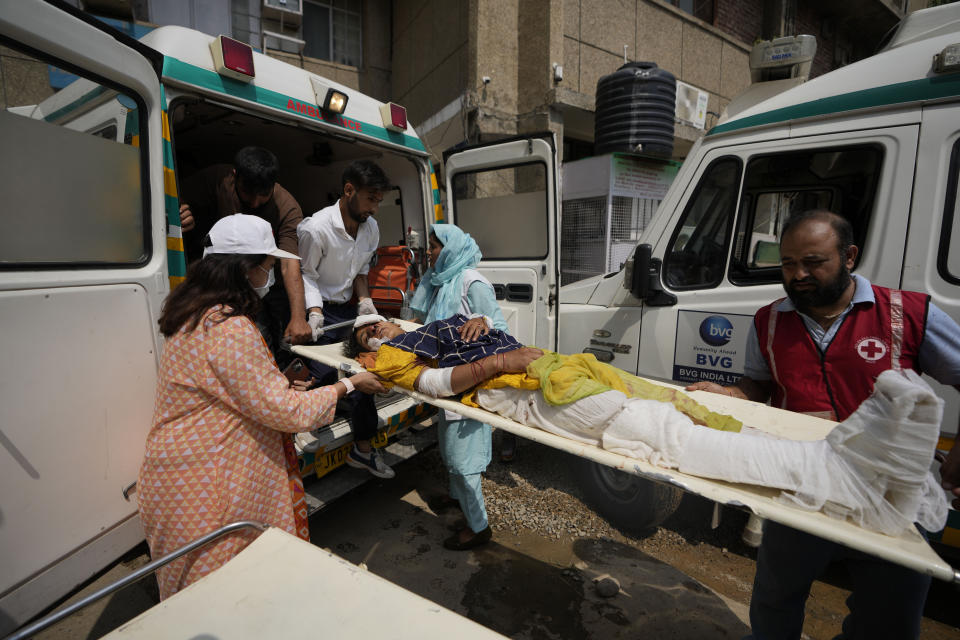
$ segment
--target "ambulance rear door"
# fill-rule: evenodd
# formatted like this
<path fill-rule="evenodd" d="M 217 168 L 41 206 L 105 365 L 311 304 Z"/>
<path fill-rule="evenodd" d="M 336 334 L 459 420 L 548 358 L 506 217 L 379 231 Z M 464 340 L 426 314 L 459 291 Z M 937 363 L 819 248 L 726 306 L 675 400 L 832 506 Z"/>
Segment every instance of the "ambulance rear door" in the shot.
<path fill-rule="evenodd" d="M 445 157 L 447 202 L 450 220 L 476 239 L 483 254 L 478 270 L 493 284 L 511 334 L 523 343 L 550 349 L 556 349 L 559 271 L 558 248 L 558 183 L 555 136 L 550 132 L 527 137 L 510 139 L 469 147 Z"/>
<path fill-rule="evenodd" d="M 169 287 L 167 275 L 158 54 L 67 5 L 20 0 L 0 3 L 0 97 L 0 190 L 4 211 L 0 247 L 0 449 L 0 635 L 5 635 L 57 600 L 143 539 L 134 489 L 152 416 L 160 342 L 156 320 Z M 71 73 L 70 83 L 55 93 L 49 79 Z"/>

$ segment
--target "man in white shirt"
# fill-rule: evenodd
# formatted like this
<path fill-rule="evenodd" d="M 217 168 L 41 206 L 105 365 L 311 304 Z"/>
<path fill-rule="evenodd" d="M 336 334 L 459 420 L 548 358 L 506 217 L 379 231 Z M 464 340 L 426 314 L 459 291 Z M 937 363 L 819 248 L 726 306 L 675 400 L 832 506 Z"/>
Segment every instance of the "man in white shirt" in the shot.
<path fill-rule="evenodd" d="M 379 244 L 379 230 L 375 219 L 384 191 L 391 187 L 387 176 L 377 164 L 368 160 L 357 160 L 348 165 L 342 176 L 342 195 L 337 202 L 304 219 L 297 227 L 298 241 L 308 320 L 316 344 L 328 344 L 340 341 L 350 334 L 350 327 L 320 334 L 323 326 L 354 319 L 359 314 L 377 314 L 370 295 L 367 279 L 370 262 Z M 372 397 L 352 392 L 340 408 L 347 412 L 354 432 L 355 443 L 346 460 L 351 467 L 364 468 L 377 477 L 390 478 L 395 474 L 377 455 L 370 442 L 376 431 L 377 417 Z M 336 370 L 310 360 L 308 365 L 314 378 L 322 385 L 336 383 Z M 355 293 L 358 303 L 350 303 Z"/>

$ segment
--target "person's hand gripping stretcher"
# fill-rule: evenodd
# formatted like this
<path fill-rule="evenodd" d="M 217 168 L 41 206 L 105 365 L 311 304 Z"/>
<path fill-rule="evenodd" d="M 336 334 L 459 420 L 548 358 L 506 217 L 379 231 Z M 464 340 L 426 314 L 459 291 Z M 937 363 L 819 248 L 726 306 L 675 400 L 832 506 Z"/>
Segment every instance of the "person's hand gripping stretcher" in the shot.
<path fill-rule="evenodd" d="M 460 401 L 530 426 L 681 472 L 713 479 L 782 489 L 781 500 L 893 536 L 918 523 L 929 531 L 942 529 L 947 515 L 946 497 L 929 470 L 938 438 L 943 403 L 914 371 L 887 371 L 878 377 L 873 394 L 846 420 L 835 427 L 823 441 L 794 441 L 742 432 L 740 421 L 708 410 L 681 391 L 661 386 L 597 361 L 591 354 L 561 355 L 523 346 L 508 334 L 489 327 L 484 319 L 456 315 L 409 332 L 379 316 L 359 316 L 351 337 L 343 345 L 344 355 L 356 359 L 382 380 L 438 398 L 462 393 Z"/>

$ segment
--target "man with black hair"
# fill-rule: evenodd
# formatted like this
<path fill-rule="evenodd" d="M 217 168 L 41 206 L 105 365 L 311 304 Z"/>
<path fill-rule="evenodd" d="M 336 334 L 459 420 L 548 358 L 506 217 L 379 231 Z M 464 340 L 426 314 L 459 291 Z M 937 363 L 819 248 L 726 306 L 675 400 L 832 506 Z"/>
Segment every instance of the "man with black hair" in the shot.
<path fill-rule="evenodd" d="M 309 325 L 315 344 L 328 344 L 340 341 L 348 334 L 349 328 L 323 333 L 323 326 L 355 319 L 358 314 L 375 314 L 376 310 L 370 296 L 367 278 L 371 259 L 379 245 L 379 229 L 374 217 L 390 183 L 382 168 L 370 160 L 356 160 L 348 165 L 342 175 L 342 194 L 338 201 L 306 218 L 297 227 L 303 285 Z M 354 392 L 337 407 L 348 415 L 354 433 L 355 443 L 347 458 L 348 465 L 366 469 L 378 477 L 391 478 L 394 472 L 382 462 L 371 447 L 370 438 L 375 434 L 377 418 L 372 397 Z M 320 385 L 336 379 L 336 370 L 311 360 L 309 365 L 312 375 Z"/>
<path fill-rule="evenodd" d="M 180 216 L 187 261 L 192 262 L 202 257 L 204 240 L 211 227 L 221 218 L 238 213 L 254 215 L 270 223 L 277 247 L 298 256 L 297 226 L 303 218 L 301 207 L 290 193 L 276 182 L 279 171 L 279 162 L 272 152 L 261 147 L 249 146 L 238 150 L 232 165 L 218 164 L 204 169 L 186 179 L 180 189 Z M 306 323 L 303 284 L 297 259 L 279 259 L 280 278 L 275 278 L 275 267 L 268 282 L 270 287 L 256 321 L 272 353 L 282 368 L 285 354 L 278 349 L 281 339 L 294 343 L 308 342 L 311 336 L 310 326 Z"/>
<path fill-rule="evenodd" d="M 858 253 L 849 221 L 827 210 L 811 210 L 790 217 L 781 232 L 780 251 L 783 286 L 788 296 L 758 310 L 747 341 L 744 377 L 731 387 L 700 381 L 686 390 L 705 390 L 760 402 L 771 401 L 772 406 L 840 421 L 846 419 L 873 390 L 877 377 L 884 371 L 913 369 L 960 390 L 960 327 L 925 294 L 879 287 L 852 272 Z M 805 604 L 812 584 L 833 560 L 845 563 L 854 582 L 840 639 L 917 638 L 930 577 L 775 522 L 765 523 L 750 608 L 753 639 L 797 639 L 801 637 Z M 946 464 L 940 469 L 944 481 L 951 488 L 960 484 L 960 444 L 951 452 L 952 466 Z"/>

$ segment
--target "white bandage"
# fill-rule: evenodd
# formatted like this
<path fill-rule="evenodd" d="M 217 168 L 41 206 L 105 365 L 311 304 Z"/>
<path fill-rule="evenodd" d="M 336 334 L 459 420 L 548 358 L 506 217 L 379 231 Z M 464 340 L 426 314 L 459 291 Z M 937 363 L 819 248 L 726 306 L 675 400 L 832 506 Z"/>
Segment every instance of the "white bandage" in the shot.
<path fill-rule="evenodd" d="M 419 375 L 416 385 L 418 391 L 436 398 L 450 396 L 454 394 L 452 387 L 452 377 L 453 367 L 448 368 L 424 368 Z"/>
<path fill-rule="evenodd" d="M 354 328 L 355 330 L 368 325 L 387 320 L 382 315 L 374 314 L 362 314 L 357 316 L 354 323 Z"/>
<path fill-rule="evenodd" d="M 350 379 L 345 377 L 339 380 L 344 386 L 346 390 L 345 395 L 352 393 L 355 389 L 354 385 Z"/>

